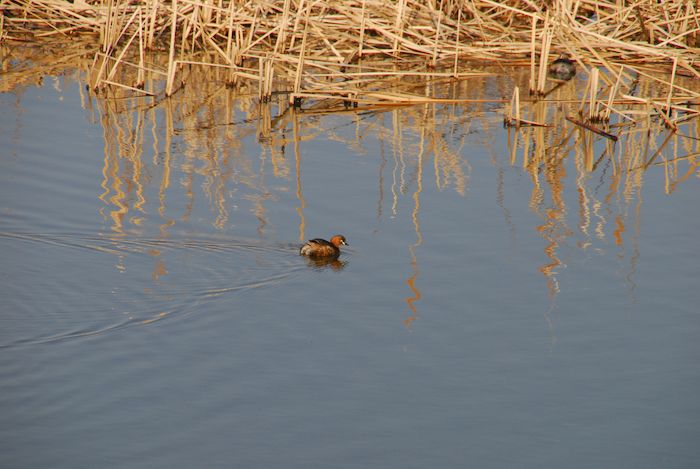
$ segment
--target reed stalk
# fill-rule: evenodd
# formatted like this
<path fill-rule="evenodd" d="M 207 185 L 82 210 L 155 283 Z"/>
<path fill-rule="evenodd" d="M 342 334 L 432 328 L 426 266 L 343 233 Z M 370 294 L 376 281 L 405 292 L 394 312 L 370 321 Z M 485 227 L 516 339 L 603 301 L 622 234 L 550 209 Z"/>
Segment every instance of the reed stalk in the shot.
<path fill-rule="evenodd" d="M 169 59 L 162 72 L 167 78 L 162 94 L 172 96 L 181 64 L 195 62 L 214 68 L 228 66 L 229 74 L 222 74 L 222 80 L 237 87 L 247 80 L 260 87 L 260 99 L 268 99 L 273 78 L 278 88 L 294 95 L 321 99 L 342 89 L 344 95 L 377 101 L 378 80 L 390 81 L 400 79 L 402 71 L 450 70 L 455 79 L 465 78 L 464 72 L 484 63 L 503 65 L 530 63 L 530 91 L 544 97 L 547 84 L 547 66 L 562 50 L 570 53 L 584 76 L 600 69 L 598 79 L 612 88 L 606 104 L 595 102 L 595 90 L 589 88 L 589 119 L 604 118 L 611 110 L 610 103 L 626 94 L 624 83 L 634 74 L 645 74 L 662 83 L 668 83 L 663 74 L 672 76 L 665 107 L 669 113 L 676 97 L 699 99 L 698 92 L 681 88 L 676 84 L 678 77 L 700 77 L 700 10 L 693 1 L 667 0 L 661 10 L 655 2 L 623 2 L 608 0 L 554 0 L 547 2 L 494 1 L 376 0 L 150 0 L 142 3 L 128 0 L 0 0 L 0 42 L 17 43 L 69 40 L 76 36 L 92 37 L 95 45 L 92 89 L 99 91 L 130 75 L 121 71 L 135 67 L 138 76 L 124 86 L 141 89 L 147 68 L 146 51 L 164 51 Z M 381 79 L 373 74 L 377 68 L 386 73 Z M 352 70 L 353 78 L 348 80 L 346 71 Z M 362 68 L 351 68 L 362 60 Z M 257 66 L 263 60 L 270 65 Z"/>

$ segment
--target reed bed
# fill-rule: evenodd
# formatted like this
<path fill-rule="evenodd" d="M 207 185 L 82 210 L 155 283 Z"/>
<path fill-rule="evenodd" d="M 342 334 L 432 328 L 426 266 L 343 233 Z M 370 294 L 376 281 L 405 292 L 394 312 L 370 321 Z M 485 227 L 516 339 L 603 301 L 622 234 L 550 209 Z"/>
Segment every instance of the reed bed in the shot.
<path fill-rule="evenodd" d="M 675 87 L 675 77 L 700 78 L 700 13 L 697 1 L 671 0 L 662 3 L 643 1 L 559 0 L 536 2 L 477 0 L 247 0 L 150 0 L 142 2 L 123 0 L 1 0 L 0 42 L 72 39 L 82 34 L 94 37 L 90 86 L 96 93 L 117 86 L 138 94 L 169 96 L 188 84 L 188 68 L 194 65 L 221 69 L 220 79 L 233 88 L 244 82 L 255 85 L 260 101 L 270 100 L 273 93 L 284 93 L 290 105 L 301 105 L 304 100 L 333 100 L 349 105 L 413 104 L 441 97 L 384 92 L 383 81 L 417 77 L 460 79 L 483 74 L 477 64 L 530 66 L 530 94 L 546 94 L 546 64 L 560 53 L 568 53 L 587 75 L 599 73 L 600 84 L 607 87 L 610 101 L 624 99 L 634 78 L 642 73 L 656 77 L 660 71 L 673 77 L 655 78 L 668 87 L 666 115 L 678 96 L 686 101 L 699 99 L 697 93 Z M 144 77 L 148 72 L 162 76 L 164 87 L 147 89 Z M 599 88 L 590 88 L 592 109 L 603 105 L 598 100 Z M 165 63 L 153 60 L 150 50 L 168 54 Z"/>

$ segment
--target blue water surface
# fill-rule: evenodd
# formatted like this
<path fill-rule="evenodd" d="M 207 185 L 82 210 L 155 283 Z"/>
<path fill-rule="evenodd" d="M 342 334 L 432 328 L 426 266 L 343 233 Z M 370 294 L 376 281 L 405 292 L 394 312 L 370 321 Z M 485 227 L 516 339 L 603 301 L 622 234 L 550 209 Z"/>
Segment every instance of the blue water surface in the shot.
<path fill-rule="evenodd" d="M 255 102 L 228 110 L 212 102 L 198 114 L 178 113 L 170 132 L 164 105 L 138 112 L 119 110 L 125 104 L 88 96 L 80 76 L 62 76 L 0 98 L 0 467 L 129 467 L 392 468 L 700 468 L 700 329 L 698 249 L 700 187 L 696 159 L 680 159 L 667 165 L 657 163 L 697 151 L 697 141 L 676 140 L 645 170 L 636 168 L 650 156 L 633 136 L 616 144 L 588 136 L 556 114 L 557 129 L 504 129 L 495 106 L 422 106 L 330 114 L 288 113 L 262 138 Z M 318 266 L 297 255 L 301 240 L 343 233 L 350 243 L 337 262 Z"/>

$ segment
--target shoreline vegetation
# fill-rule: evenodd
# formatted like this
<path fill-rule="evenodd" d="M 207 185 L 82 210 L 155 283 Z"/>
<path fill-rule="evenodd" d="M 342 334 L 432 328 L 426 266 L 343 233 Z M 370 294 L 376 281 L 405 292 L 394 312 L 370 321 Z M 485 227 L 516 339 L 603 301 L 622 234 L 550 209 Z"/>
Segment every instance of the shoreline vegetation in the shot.
<path fill-rule="evenodd" d="M 530 93 L 543 93 L 546 65 L 560 53 L 567 53 L 587 75 L 600 68 L 600 80 L 608 86 L 635 73 L 650 75 L 660 72 L 700 79 L 700 13 L 697 3 L 687 0 L 619 2 L 588 0 L 555 0 L 546 2 L 438 0 L 357 0 L 345 1 L 323 0 L 204 1 L 182 0 L 137 2 L 120 0 L 31 0 L 1 0 L 0 40 L 4 42 L 30 42 L 40 40 L 70 40 L 76 36 L 91 36 L 98 49 L 94 51 L 91 82 L 95 91 L 110 86 L 123 86 L 136 92 L 155 93 L 144 89 L 144 74 L 151 69 L 167 80 L 165 95 L 173 94 L 183 79 L 183 67 L 194 64 L 224 69 L 226 83 L 232 86 L 242 80 L 256 81 L 263 101 L 275 91 L 284 90 L 293 104 L 295 98 L 332 96 L 353 100 L 407 101 L 406 97 L 386 96 L 363 90 L 363 85 L 379 79 L 421 75 L 469 77 L 463 63 L 483 62 L 504 65 L 527 65 L 531 68 Z M 167 68 L 161 70 L 148 61 L 147 51 L 168 53 Z M 119 69 L 133 69 L 132 81 L 114 82 Z"/>
<path fill-rule="evenodd" d="M 520 116 L 523 103 L 538 102 L 566 82 L 547 79 L 547 65 L 562 53 L 568 55 L 577 66 L 578 80 L 586 83 L 576 116 L 569 121 L 610 139 L 611 134 L 597 125 L 617 116 L 616 122 L 628 122 L 641 112 L 662 120 L 667 128 L 676 129 L 679 123 L 700 116 L 700 90 L 691 84 L 700 79 L 700 9 L 694 0 L 640 1 L 555 0 L 542 2 L 458 0 L 259 0 L 238 1 L 154 0 L 139 2 L 124 0 L 0 0 L 0 45 L 52 44 L 56 59 L 76 40 L 87 44 L 81 52 L 91 60 L 88 70 L 89 89 L 98 95 L 118 91 L 120 95 L 165 98 L 198 81 L 190 71 L 196 67 L 212 70 L 214 79 L 235 90 L 245 85 L 263 104 L 282 94 L 290 107 L 331 112 L 349 108 L 400 106 L 427 103 L 460 104 L 470 100 L 432 95 L 416 83 L 465 80 L 489 75 L 496 68 L 521 67 L 529 70 L 528 90 L 514 88 L 511 95 L 493 99 L 504 103 L 504 122 L 508 125 L 548 125 Z M 640 79 L 652 80 L 654 94 L 642 96 L 635 92 Z"/>

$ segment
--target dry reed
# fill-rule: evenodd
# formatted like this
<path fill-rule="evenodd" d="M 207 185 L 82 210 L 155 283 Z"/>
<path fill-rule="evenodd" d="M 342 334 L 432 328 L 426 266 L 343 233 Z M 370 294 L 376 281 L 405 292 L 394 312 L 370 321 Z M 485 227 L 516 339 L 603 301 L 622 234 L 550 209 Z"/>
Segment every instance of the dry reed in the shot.
<path fill-rule="evenodd" d="M 673 72 L 674 76 L 700 77 L 700 13 L 695 2 L 668 0 L 662 9 L 654 2 L 619 2 L 592 0 L 555 0 L 548 2 L 433 0 L 315 0 L 181 0 L 136 2 L 125 0 L 0 0 L 0 40 L 6 42 L 69 39 L 77 35 L 92 35 L 98 44 L 90 87 L 98 91 L 117 84 L 136 92 L 144 87 L 144 70 L 155 65 L 147 61 L 145 50 L 168 51 L 167 67 L 161 71 L 168 82 L 163 90 L 149 89 L 146 93 L 171 95 L 187 80 L 184 71 L 188 62 L 228 69 L 225 80 L 233 86 L 244 80 L 256 80 L 261 100 L 269 100 L 273 92 L 287 93 L 289 103 L 299 103 L 302 98 L 330 96 L 352 102 L 377 103 L 402 100 L 376 94 L 379 80 L 409 72 L 423 72 L 448 67 L 455 78 L 471 76 L 464 64 L 482 61 L 507 65 L 529 59 L 531 67 L 531 92 L 544 93 L 546 64 L 556 53 L 567 52 L 587 71 L 602 68 L 601 79 L 610 87 L 618 77 L 651 70 Z M 136 68 L 132 83 L 114 81 L 119 69 Z M 668 97 L 676 95 L 671 77 Z M 590 107 L 591 120 L 597 111 Z"/>

